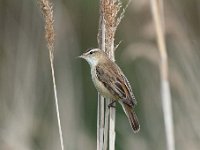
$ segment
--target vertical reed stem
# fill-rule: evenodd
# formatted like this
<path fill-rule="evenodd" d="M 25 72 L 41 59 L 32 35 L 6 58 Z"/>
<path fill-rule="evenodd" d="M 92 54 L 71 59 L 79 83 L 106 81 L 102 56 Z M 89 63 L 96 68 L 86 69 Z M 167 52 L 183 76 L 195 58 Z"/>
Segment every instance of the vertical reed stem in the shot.
<path fill-rule="evenodd" d="M 102 96 L 98 93 L 98 110 L 97 114 L 98 112 L 97 118 L 98 116 L 97 121 L 97 150 L 102 150 L 107 147 L 104 146 L 104 133 L 105 135 L 104 127 L 104 123 L 105 117 L 104 113 L 105 107 L 104 109 L 105 105 L 105 100 L 103 96 Z M 101 48 L 104 52 L 105 50 L 105 24 L 103 20 L 104 20 L 103 16 L 100 11 L 99 28 L 98 39 L 100 50 Z M 100 3 L 101 5 L 101 0 Z"/>
<path fill-rule="evenodd" d="M 47 0 L 38 0 L 38 1 L 40 5 L 41 11 L 44 17 L 45 25 L 45 37 L 47 42 L 47 46 L 49 51 L 49 57 L 51 69 L 51 72 L 53 84 L 54 95 L 56 110 L 57 118 L 59 133 L 61 148 L 63 150 L 64 150 L 64 146 L 62 130 L 60 118 L 59 106 L 58 103 L 57 88 L 55 78 L 54 63 L 54 54 L 55 36 L 54 26 L 53 11 L 53 7 L 51 3 Z"/>
<path fill-rule="evenodd" d="M 161 86 L 162 104 L 164 117 L 165 129 L 166 139 L 167 145 L 167 149 L 170 150 L 175 150 L 174 133 L 173 115 L 172 108 L 171 96 L 169 83 L 168 74 L 168 58 L 167 53 L 165 40 L 164 23 L 164 18 L 163 1 L 161 0 L 151 0 L 151 4 L 153 17 L 156 29 L 157 39 L 157 41 L 159 49 L 161 61 L 160 67 L 161 81 Z"/>
<path fill-rule="evenodd" d="M 100 0 L 100 12 L 99 27 L 98 38 L 99 48 L 107 53 L 111 60 L 115 62 L 114 55 L 114 50 L 116 49 L 114 45 L 116 31 L 119 24 L 124 15 L 126 9 L 130 1 L 128 1 L 128 3 L 119 15 L 120 8 L 121 10 L 122 5 L 120 0 Z M 116 138 L 115 131 L 115 119 L 116 113 L 115 108 L 108 108 L 108 104 L 112 101 L 110 99 L 106 99 L 106 102 L 103 97 L 99 95 L 98 100 L 98 106 L 97 133 L 97 150 L 107 150 L 109 143 L 109 150 L 115 150 L 115 136 Z"/>

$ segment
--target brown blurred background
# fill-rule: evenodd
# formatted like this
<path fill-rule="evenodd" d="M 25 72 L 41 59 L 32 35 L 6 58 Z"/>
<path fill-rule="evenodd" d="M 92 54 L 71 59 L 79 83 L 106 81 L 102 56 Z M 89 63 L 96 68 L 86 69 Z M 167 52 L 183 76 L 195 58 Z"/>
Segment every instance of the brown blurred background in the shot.
<path fill-rule="evenodd" d="M 59 150 L 60 146 L 53 94 L 53 90 L 50 66 L 46 44 L 44 37 L 44 27 L 43 19 L 36 0 L 0 0 L 0 150 Z M 62 127 L 64 131 L 63 135 L 66 150 L 92 150 L 96 149 L 96 137 L 97 93 L 90 78 L 90 72 L 89 67 L 86 62 L 75 58 L 79 55 L 86 49 L 92 47 L 97 47 L 97 39 L 99 12 L 98 0 L 54 0 L 54 7 L 56 30 L 55 68 Z M 166 150 L 165 134 L 160 92 L 159 55 L 156 43 L 155 31 L 150 7 L 149 0 L 134 0 L 128 8 L 124 18 L 119 26 L 116 38 L 116 45 L 120 40 L 122 42 L 116 52 L 116 60 L 130 81 L 138 102 L 136 109 L 141 125 L 141 131 L 137 134 L 133 134 L 126 117 L 122 111 L 121 107 L 117 106 L 116 131 L 116 150 Z M 169 56 L 169 73 L 172 95 L 175 129 L 176 150 L 200 150 L 200 53 L 200 0 L 169 0 L 164 2 L 167 51 Z M 127 1 L 121 1 L 125 4 Z"/>

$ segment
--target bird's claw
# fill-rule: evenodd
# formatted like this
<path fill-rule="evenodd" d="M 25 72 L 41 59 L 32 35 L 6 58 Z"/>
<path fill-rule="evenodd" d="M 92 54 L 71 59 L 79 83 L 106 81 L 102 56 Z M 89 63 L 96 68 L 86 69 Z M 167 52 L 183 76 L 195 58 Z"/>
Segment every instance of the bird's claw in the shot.
<path fill-rule="evenodd" d="M 116 101 L 112 101 L 109 105 L 108 103 L 108 108 L 112 108 L 110 107 L 115 108 L 117 107 L 114 105 Z"/>

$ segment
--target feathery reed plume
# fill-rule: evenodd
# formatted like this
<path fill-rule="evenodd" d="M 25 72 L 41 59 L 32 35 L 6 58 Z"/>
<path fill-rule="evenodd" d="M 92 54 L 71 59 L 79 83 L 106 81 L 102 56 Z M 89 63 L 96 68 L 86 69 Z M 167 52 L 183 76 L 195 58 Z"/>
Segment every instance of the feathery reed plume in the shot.
<path fill-rule="evenodd" d="M 52 56 L 53 54 L 54 47 L 55 41 L 55 35 L 54 26 L 53 11 L 53 7 L 51 3 L 47 0 L 39 0 L 39 2 L 42 14 L 43 14 L 45 23 L 45 37 L 47 41 L 47 45 L 49 50 L 51 54 Z"/>
<path fill-rule="evenodd" d="M 60 118 L 59 108 L 58 103 L 57 90 L 55 78 L 54 65 L 53 66 L 54 60 L 54 54 L 55 36 L 54 26 L 53 11 L 53 7 L 51 3 L 47 0 L 39 0 L 39 2 L 42 14 L 43 14 L 45 23 L 45 37 L 47 41 L 47 45 L 49 52 L 49 56 L 51 68 L 52 78 L 53 82 L 54 94 L 56 110 L 58 124 L 60 140 L 61 145 L 61 149 L 64 150 L 64 146 L 63 139 L 61 123 Z"/>
<path fill-rule="evenodd" d="M 151 0 L 151 4 L 153 17 L 155 24 L 157 37 L 157 41 L 160 54 L 161 64 L 160 64 L 161 84 L 161 88 L 162 104 L 164 116 L 165 130 L 166 134 L 167 146 L 168 150 L 175 150 L 174 133 L 173 116 L 171 100 L 171 96 L 169 83 L 168 74 L 168 60 L 166 47 L 164 31 L 164 20 L 163 1 L 161 0 Z"/>
<path fill-rule="evenodd" d="M 115 34 L 118 26 L 124 16 L 125 10 L 130 2 L 129 0 L 127 4 L 121 11 L 122 5 L 121 1 L 119 0 L 100 0 L 100 13 L 99 26 L 99 30 L 97 38 L 98 42 L 100 48 L 106 52 L 109 55 L 110 59 L 114 61 L 114 51 L 118 46 L 117 44 L 116 48 L 114 42 L 115 40 Z M 109 136 L 109 148 L 110 150 L 114 150 L 115 148 L 115 110 L 114 108 L 110 108 L 110 110 L 107 106 L 112 101 L 109 99 L 105 100 L 101 95 L 99 95 L 98 100 L 98 105 L 97 126 L 97 150 L 107 150 L 108 144 L 108 134 Z"/>

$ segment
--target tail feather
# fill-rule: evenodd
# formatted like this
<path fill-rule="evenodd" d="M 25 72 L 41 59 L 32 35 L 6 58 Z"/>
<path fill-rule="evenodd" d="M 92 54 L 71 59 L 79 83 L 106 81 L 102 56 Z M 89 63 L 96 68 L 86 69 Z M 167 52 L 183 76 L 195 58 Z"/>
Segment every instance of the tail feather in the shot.
<path fill-rule="evenodd" d="M 137 117 L 136 114 L 131 106 L 127 105 L 126 103 L 120 102 L 120 104 L 121 104 L 126 115 L 132 128 L 134 133 L 137 133 L 140 129 L 140 125 Z"/>

